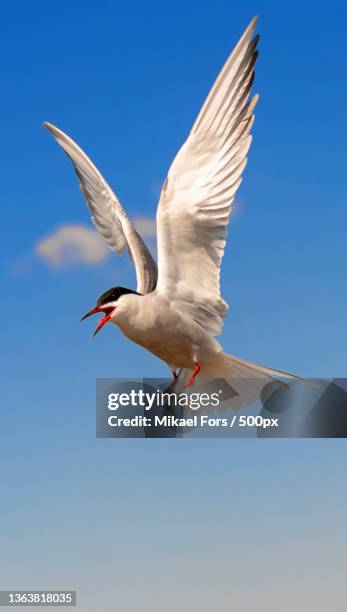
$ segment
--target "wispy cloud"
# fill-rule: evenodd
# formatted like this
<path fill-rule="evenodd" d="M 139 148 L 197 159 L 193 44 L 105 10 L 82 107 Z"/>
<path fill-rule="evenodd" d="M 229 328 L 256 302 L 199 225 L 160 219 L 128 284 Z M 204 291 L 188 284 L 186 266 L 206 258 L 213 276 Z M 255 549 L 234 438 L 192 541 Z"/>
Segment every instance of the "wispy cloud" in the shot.
<path fill-rule="evenodd" d="M 82 264 L 89 265 L 97 265 L 101 263 L 108 257 L 110 250 L 104 240 L 94 228 L 79 224 L 65 224 L 47 236 L 40 240 L 35 246 L 35 253 L 53 267 L 69 267 Z M 134 218 L 134 225 L 143 238 L 152 238 L 156 236 L 156 224 L 155 219 L 142 217 Z"/>
<path fill-rule="evenodd" d="M 153 218 L 137 217 L 139 218 L 134 219 L 134 224 L 136 229 L 143 238 L 151 238 L 156 237 L 157 231 L 156 224 L 156 220 Z"/>
<path fill-rule="evenodd" d="M 86 226 L 77 224 L 66 224 L 59 228 L 55 232 L 40 240 L 36 245 L 35 250 L 38 255 L 52 266 L 59 267 L 81 264 L 95 265 L 100 263 L 105 260 L 110 252 L 106 244 L 95 230 Z"/>

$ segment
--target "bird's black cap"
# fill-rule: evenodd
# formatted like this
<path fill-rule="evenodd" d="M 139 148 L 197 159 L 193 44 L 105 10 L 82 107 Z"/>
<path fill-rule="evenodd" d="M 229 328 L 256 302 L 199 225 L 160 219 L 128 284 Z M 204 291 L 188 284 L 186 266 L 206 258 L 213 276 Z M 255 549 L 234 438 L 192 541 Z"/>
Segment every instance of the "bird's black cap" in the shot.
<path fill-rule="evenodd" d="M 110 302 L 114 302 L 118 300 L 122 295 L 128 294 L 132 294 L 141 295 L 133 290 L 127 288 L 121 287 L 113 287 L 104 293 L 98 298 L 96 306 L 100 307 Z"/>

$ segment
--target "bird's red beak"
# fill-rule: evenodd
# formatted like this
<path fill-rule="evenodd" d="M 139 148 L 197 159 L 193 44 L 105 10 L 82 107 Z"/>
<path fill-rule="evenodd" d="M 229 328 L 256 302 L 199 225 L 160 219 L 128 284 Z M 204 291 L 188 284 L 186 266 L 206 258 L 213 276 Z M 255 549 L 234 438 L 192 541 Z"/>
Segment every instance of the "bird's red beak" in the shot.
<path fill-rule="evenodd" d="M 104 314 L 104 316 L 99 322 L 93 334 L 93 338 L 100 330 L 110 319 L 115 309 L 114 307 L 102 307 L 104 308 L 95 307 L 84 315 L 81 319 L 81 321 L 94 314 L 96 314 L 100 312 Z"/>

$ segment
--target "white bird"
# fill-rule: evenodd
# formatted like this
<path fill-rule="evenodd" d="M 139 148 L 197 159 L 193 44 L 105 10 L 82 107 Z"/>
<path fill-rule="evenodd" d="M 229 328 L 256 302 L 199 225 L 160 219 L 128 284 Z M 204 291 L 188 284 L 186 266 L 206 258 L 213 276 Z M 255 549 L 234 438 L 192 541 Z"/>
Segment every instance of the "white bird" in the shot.
<path fill-rule="evenodd" d="M 275 376 L 294 378 L 298 377 L 225 354 L 215 336 L 220 334 L 228 306 L 220 294 L 220 268 L 226 242 L 227 230 L 233 201 L 241 180 L 252 138 L 250 134 L 254 119 L 254 109 L 259 96 L 249 97 L 254 77 L 254 67 L 258 53 L 256 49 L 259 37 L 253 37 L 257 18 L 253 18 L 219 74 L 185 142 L 175 157 L 163 186 L 157 211 L 158 269 L 149 251 L 108 184 L 87 156 L 72 139 L 50 123 L 45 124 L 72 162 L 96 226 L 110 247 L 120 254 L 127 248 L 136 268 L 137 292 L 120 287 L 111 288 L 99 298 L 95 307 L 82 318 L 101 311 L 104 315 L 94 332 L 99 331 L 108 320 L 118 326 L 125 336 L 163 360 L 170 368 L 176 381 L 180 369 L 191 371 L 188 386 L 193 384 L 198 373 L 203 379 L 224 378 L 231 381 L 238 395 L 238 405 L 255 402 L 265 384 Z"/>

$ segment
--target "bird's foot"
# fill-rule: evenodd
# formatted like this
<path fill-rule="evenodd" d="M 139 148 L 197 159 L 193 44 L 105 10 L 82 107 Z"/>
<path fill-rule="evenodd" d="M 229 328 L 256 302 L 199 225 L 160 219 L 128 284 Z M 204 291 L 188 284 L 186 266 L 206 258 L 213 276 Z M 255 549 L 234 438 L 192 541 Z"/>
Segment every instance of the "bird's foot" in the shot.
<path fill-rule="evenodd" d="M 195 362 L 195 365 L 193 373 L 190 377 L 188 381 L 187 385 L 185 385 L 185 388 L 189 388 L 189 387 L 193 386 L 196 376 L 199 374 L 200 370 L 200 364 L 197 362 Z"/>

